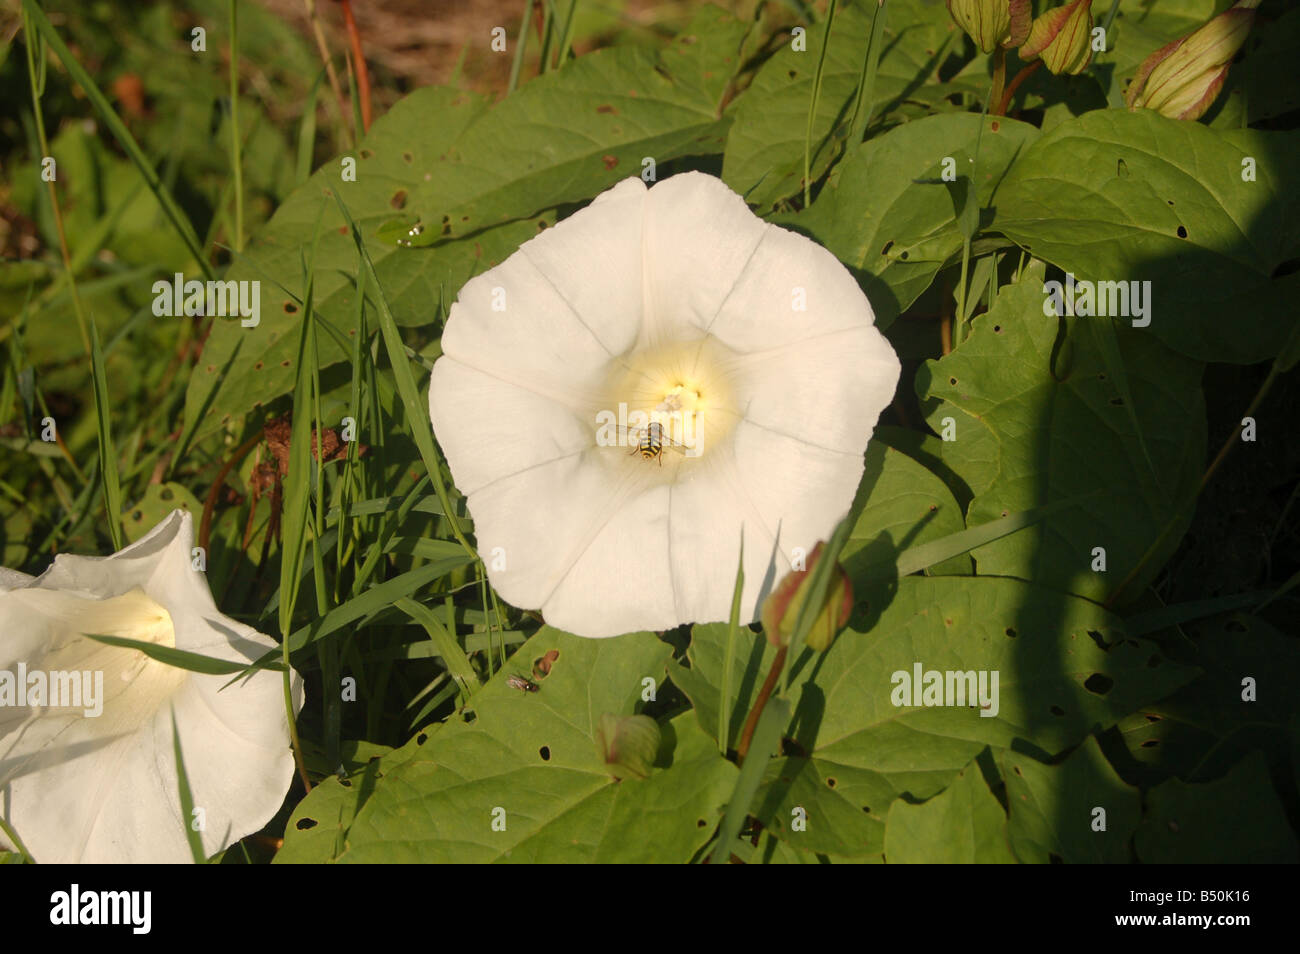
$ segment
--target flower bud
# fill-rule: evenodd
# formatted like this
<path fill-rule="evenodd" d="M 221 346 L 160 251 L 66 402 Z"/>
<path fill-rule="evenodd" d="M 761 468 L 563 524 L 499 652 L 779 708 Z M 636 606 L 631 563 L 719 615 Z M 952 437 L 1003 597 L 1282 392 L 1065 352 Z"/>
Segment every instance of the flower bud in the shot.
<path fill-rule="evenodd" d="M 778 647 L 788 646 L 795 630 L 802 605 L 808 597 L 813 572 L 823 554 L 824 542 L 818 542 L 808 557 L 806 569 L 793 571 L 786 575 L 764 602 L 761 613 L 762 622 L 769 642 Z M 806 637 L 807 646 L 824 652 L 830 645 L 835 636 L 847 623 L 852 611 L 853 598 L 851 583 L 842 566 L 835 564 L 821 606 Z"/>
<path fill-rule="evenodd" d="M 1156 51 L 1144 60 L 1124 96 L 1130 109 L 1151 108 L 1169 118 L 1195 121 L 1206 113 L 1219 93 L 1226 78 L 1229 63 L 1244 43 L 1252 26 L 1259 0 L 1240 0 L 1236 4 L 1189 35 L 1176 40 Z"/>
<path fill-rule="evenodd" d="M 1031 17 L 1030 0 L 947 0 L 947 7 L 954 21 L 968 34 L 983 53 L 990 54 L 999 44 L 1007 47 L 1018 46 L 1024 42 L 1029 32 Z"/>
<path fill-rule="evenodd" d="M 617 716 L 608 712 L 602 714 L 597 733 L 597 740 L 605 763 L 614 777 L 621 778 L 631 775 L 641 778 L 648 777 L 657 756 L 661 735 L 660 727 L 654 718 L 643 715 Z"/>
<path fill-rule="evenodd" d="M 1092 0 L 1075 0 L 1070 3 L 1047 12 L 1033 21 L 1028 38 L 1018 51 L 1020 58 L 1028 61 L 1040 56 L 1045 66 L 1054 74 L 1078 74 L 1088 65 L 1092 57 L 1091 36 L 1092 25 L 1091 6 Z"/>

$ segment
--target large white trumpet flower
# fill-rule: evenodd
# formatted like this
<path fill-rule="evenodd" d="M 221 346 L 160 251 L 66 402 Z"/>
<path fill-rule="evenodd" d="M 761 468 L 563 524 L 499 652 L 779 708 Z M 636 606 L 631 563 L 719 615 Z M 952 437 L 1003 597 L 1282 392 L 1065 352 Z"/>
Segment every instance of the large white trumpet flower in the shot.
<path fill-rule="evenodd" d="M 688 172 L 648 187 L 638 178 L 627 179 L 464 286 L 450 313 L 430 385 L 430 416 L 458 487 L 466 496 L 489 579 L 503 598 L 522 608 L 539 608 L 550 624 L 590 638 L 728 618 L 743 527 L 745 557 L 742 620 L 754 620 L 764 593 L 846 514 L 863 471 L 863 454 L 880 413 L 892 398 L 901 368 L 858 284 L 834 256 L 808 238 L 761 221 L 719 178 Z"/>
<path fill-rule="evenodd" d="M 282 805 L 293 771 L 281 672 L 264 671 L 222 690 L 231 677 L 200 675 L 153 660 L 138 650 L 109 646 L 85 637 L 85 633 L 123 637 L 242 663 L 252 662 L 276 645 L 272 639 L 218 612 L 204 576 L 192 561 L 193 532 L 190 514 L 176 510 L 145 537 L 113 555 L 101 558 L 60 555 L 39 578 L 0 568 L 0 812 L 38 862 L 190 862 L 186 826 L 199 828 L 205 853 L 211 855 L 264 826 Z M 195 808 L 192 818 L 182 817 L 172 729 L 173 711 Z M 301 707 L 301 681 L 293 675 L 294 708 Z"/>

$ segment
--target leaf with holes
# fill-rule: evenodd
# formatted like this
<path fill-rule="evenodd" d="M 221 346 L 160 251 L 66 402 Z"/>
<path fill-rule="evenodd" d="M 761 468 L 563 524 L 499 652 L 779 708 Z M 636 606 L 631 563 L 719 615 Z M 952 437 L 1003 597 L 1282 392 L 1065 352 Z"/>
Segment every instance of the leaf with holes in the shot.
<path fill-rule="evenodd" d="M 664 726 L 659 756 L 649 778 L 614 780 L 597 741 L 602 714 L 630 715 L 641 701 L 644 678 L 661 680 L 672 649 L 648 632 L 606 640 L 583 639 L 544 627 L 474 697 L 471 708 L 419 743 L 408 761 L 385 774 L 350 826 L 342 861 L 472 862 L 485 861 L 689 861 L 711 837 L 735 781 L 736 767 L 719 756 L 715 745 L 684 715 Z M 558 651 L 545 678 L 533 677 L 538 691 L 525 691 L 510 685 L 515 671 L 527 672 L 551 651 Z"/>
<path fill-rule="evenodd" d="M 998 754 L 998 766 L 1006 785 L 1011 845 L 1018 858 L 1024 863 L 1046 863 L 1057 860 L 1069 863 L 1127 863 L 1130 859 L 1129 841 L 1137 827 L 1141 811 L 1139 791 L 1124 782 L 1107 761 L 1095 739 L 1091 736 L 1060 764 L 1047 765 L 1021 752 L 1005 751 Z"/>
<path fill-rule="evenodd" d="M 1115 325 L 1115 337 L 1134 407 L 1128 408 L 1088 323 L 1104 319 L 1049 319 L 1043 314 L 1042 267 L 1027 269 L 1020 283 L 1003 287 L 990 312 L 973 320 L 971 335 L 950 354 L 920 367 L 915 384 L 931 426 L 939 430 L 945 417 L 954 418 L 954 440 L 943 443 L 944 462 L 974 486 L 987 474 L 987 442 L 965 442 L 965 435 L 989 430 L 997 441 L 997 476 L 972 500 L 966 520 L 973 525 L 1083 493 L 1094 496 L 1025 530 L 974 550 L 977 572 L 1030 579 L 1099 600 L 1110 596 L 1156 542 L 1160 544 L 1125 593 L 1140 593 L 1176 547 L 1190 519 L 1206 449 L 1204 402 L 1200 387 L 1201 365 L 1171 352 L 1141 330 Z M 1161 540 L 1161 532 L 1172 522 L 1172 530 Z"/>
<path fill-rule="evenodd" d="M 1016 862 L 1008 839 L 1006 814 L 984 780 L 977 764 L 973 762 L 965 767 L 947 789 L 922 804 L 911 804 L 902 799 L 894 801 L 889 809 L 885 830 L 885 858 L 890 863 L 992 864 Z"/>
<path fill-rule="evenodd" d="M 293 358 L 303 290 L 301 247 L 320 219 L 323 230 L 317 254 L 314 292 L 317 317 L 345 339 L 355 333 L 357 253 L 328 189 L 336 190 L 360 227 L 398 325 L 427 325 L 437 320 L 440 301 L 450 306 L 463 282 L 507 257 L 537 231 L 555 223 L 557 206 L 588 200 L 623 178 L 642 174 L 642 157 L 651 156 L 660 166 L 679 156 L 720 153 L 726 121 L 719 116 L 724 89 L 736 69 L 745 26 L 713 6 L 702 8 L 686 34 L 660 51 L 641 45 L 618 46 L 585 54 L 534 80 L 491 109 L 484 98 L 443 87 L 416 90 L 377 120 L 355 154 L 332 159 L 290 196 L 227 273 L 227 280 L 261 281 L 260 320 L 256 327 L 243 327 L 238 319 L 216 320 L 186 394 L 186 424 L 200 436 L 289 391 L 294 380 Z M 431 247 L 398 247 L 384 227 L 399 215 L 410 225 L 418 220 Z M 317 335 L 322 368 L 349 356 L 330 333 Z M 356 178 L 342 177 L 352 162 Z"/>
<path fill-rule="evenodd" d="M 986 209 L 1009 168 L 1039 135 L 1033 126 L 1006 118 L 985 118 L 972 114 L 946 114 L 911 122 L 876 137 L 851 150 L 807 212 L 781 220 L 781 224 L 812 235 L 854 271 L 875 309 L 877 325 L 885 328 L 929 287 L 945 263 L 959 255 L 963 244 L 951 187 L 968 188 L 978 139 L 977 199 L 980 209 Z"/>
<path fill-rule="evenodd" d="M 1205 361 L 1258 362 L 1275 356 L 1291 328 L 1300 275 L 1292 266 L 1300 251 L 1300 196 L 1291 186 L 1300 176 L 1300 133 L 1243 129 L 1213 130 L 1200 123 L 1172 120 L 1146 110 L 1095 110 L 1056 127 L 1025 150 L 998 191 L 993 229 L 1082 281 L 1150 282 L 1143 299 L 1151 325 L 1144 330 L 1180 353 Z M 1108 297 L 1107 308 L 1112 315 L 1124 302 L 1118 292 Z"/>
<path fill-rule="evenodd" d="M 1300 643 L 1257 617 L 1236 613 L 1216 619 L 1201 621 L 1188 627 L 1196 654 L 1192 660 L 1204 670 L 1203 675 L 1160 702 L 1144 708 L 1122 721 L 1118 727 L 1130 752 L 1144 771 L 1144 781 L 1159 782 L 1174 774 L 1193 783 L 1220 776 L 1252 749 L 1261 749 L 1279 777 L 1293 771 L 1289 727 L 1300 695 Z"/>
<path fill-rule="evenodd" d="M 889 804 L 906 792 L 918 800 L 941 792 L 985 746 L 1001 749 L 1028 743 L 1051 756 L 1077 744 L 1094 726 L 1109 727 L 1139 706 L 1161 698 L 1191 678 L 1195 670 L 1163 659 L 1149 641 L 1120 638 L 1119 621 L 1088 601 L 1012 579 L 914 576 L 858 592 L 859 609 L 826 653 L 798 659 L 791 689 L 796 711 L 780 756 L 771 762 L 754 811 L 766 829 L 804 850 L 851 857 L 878 855 L 884 848 L 884 821 Z M 690 668 L 673 663 L 669 675 L 694 704 L 702 729 L 715 732 L 727 628 L 697 625 L 687 654 Z M 953 677 L 953 706 L 929 706 L 895 695 L 919 664 L 925 672 L 998 673 L 997 714 L 983 716 L 977 700 L 957 698 L 958 678 Z M 742 643 L 732 672 L 737 694 L 731 725 L 733 733 L 752 704 L 775 652 L 763 638 Z M 801 806 L 807 813 L 806 831 L 791 832 L 792 811 Z"/>

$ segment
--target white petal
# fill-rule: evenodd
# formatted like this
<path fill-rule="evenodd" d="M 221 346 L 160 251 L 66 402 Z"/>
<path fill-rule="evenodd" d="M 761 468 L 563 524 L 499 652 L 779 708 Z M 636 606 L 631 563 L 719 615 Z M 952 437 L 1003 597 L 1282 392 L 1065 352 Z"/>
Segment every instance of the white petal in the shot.
<path fill-rule="evenodd" d="M 430 387 L 430 416 L 459 490 L 469 496 L 489 484 L 540 465 L 572 455 L 594 445 L 594 419 L 587 425 L 571 407 L 470 367 L 446 355 L 433 366 Z"/>
<path fill-rule="evenodd" d="M 478 547 L 488 569 L 489 580 L 503 598 L 514 605 L 529 608 L 542 608 L 608 522 L 644 490 L 647 476 L 639 460 L 624 462 L 622 448 L 592 448 L 583 453 L 546 463 L 490 485 L 469 496 L 467 504 L 474 517 Z"/>
<path fill-rule="evenodd" d="M 646 191 L 638 178 L 627 181 L 522 246 L 503 263 L 465 283 L 450 313 L 442 342 L 443 352 L 467 365 L 545 396 L 584 407 L 597 400 L 608 362 L 632 346 L 641 320 L 640 259 L 641 209 Z"/>
<path fill-rule="evenodd" d="M 731 370 L 733 384 L 745 417 L 751 424 L 822 448 L 858 454 L 864 450 L 883 409 L 892 401 L 900 372 L 899 360 L 881 334 L 873 326 L 858 326 L 738 360 Z"/>
<path fill-rule="evenodd" d="M 775 226 L 768 228 L 713 319 L 707 326 L 708 332 L 736 352 L 747 353 L 782 350 L 793 344 L 807 342 L 842 331 L 874 326 L 874 314 L 861 288 L 843 265 L 831 253 L 804 236 Z M 850 369 L 847 357 L 831 367 Z"/>
<path fill-rule="evenodd" d="M 77 709 L 0 709 L 0 800 L 16 830 L 39 861 L 134 862 L 185 862 L 191 859 L 181 815 L 171 725 L 173 706 L 195 805 L 205 810 L 204 848 L 210 855 L 265 824 L 281 806 L 293 772 L 280 673 L 264 671 L 221 692 L 229 677 L 197 675 L 153 661 L 133 650 L 107 647 L 78 635 L 90 631 L 173 643 L 177 648 L 247 663 L 276 645 L 271 639 L 217 612 L 203 576 L 189 564 L 194 532 L 190 515 L 177 511 L 139 542 L 107 558 L 64 557 L 27 586 L 0 594 L 0 616 L 7 632 L 0 667 L 13 672 L 20 660 L 31 670 L 92 671 L 103 676 L 103 713 L 94 718 Z M 302 705 L 301 679 L 294 673 L 291 682 L 295 710 Z"/>
<path fill-rule="evenodd" d="M 638 347 L 658 347 L 668 342 L 699 337 L 703 330 L 709 327 L 749 263 L 769 225 L 753 215 L 742 198 L 715 177 L 692 171 L 665 179 L 649 190 L 645 211 L 644 246 L 647 317 L 638 340 Z"/>
<path fill-rule="evenodd" d="M 668 629 L 676 626 L 682 620 L 674 601 L 669 544 L 669 520 L 670 486 L 661 484 L 631 496 L 625 505 L 618 508 L 581 553 L 541 609 L 549 624 L 582 636 L 600 638 L 644 629 Z"/>

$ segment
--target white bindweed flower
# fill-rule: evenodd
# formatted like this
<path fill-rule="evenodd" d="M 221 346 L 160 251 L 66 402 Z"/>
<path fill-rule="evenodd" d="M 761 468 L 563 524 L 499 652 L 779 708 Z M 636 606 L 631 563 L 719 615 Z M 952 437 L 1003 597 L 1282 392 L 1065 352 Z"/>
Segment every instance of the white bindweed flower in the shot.
<path fill-rule="evenodd" d="M 430 385 L 430 416 L 458 487 L 466 495 L 489 580 L 504 599 L 523 608 L 539 608 L 551 625 L 591 638 L 729 618 L 742 529 L 745 554 L 742 622 L 755 620 L 762 596 L 847 513 L 863 470 L 863 455 L 879 414 L 892 398 L 901 367 L 858 284 L 833 255 L 801 235 L 764 223 L 717 177 L 686 172 L 647 188 L 639 178 L 627 179 L 464 286 L 450 313 Z"/>
<path fill-rule="evenodd" d="M 247 664 L 277 645 L 275 641 L 219 613 L 202 572 L 192 566 L 193 529 L 190 514 L 175 510 L 143 539 L 106 558 L 59 555 L 39 578 L 0 568 L 0 812 L 38 862 L 190 862 L 185 826 L 199 826 L 203 847 L 209 856 L 262 827 L 280 809 L 294 770 L 285 710 L 282 672 L 264 671 L 222 690 L 231 677 L 202 675 L 157 662 L 137 650 L 109 646 L 84 637 L 85 633 L 123 637 Z M 195 808 L 193 818 L 182 818 L 172 727 L 173 711 Z M 293 675 L 294 709 L 301 708 L 301 680 Z"/>

